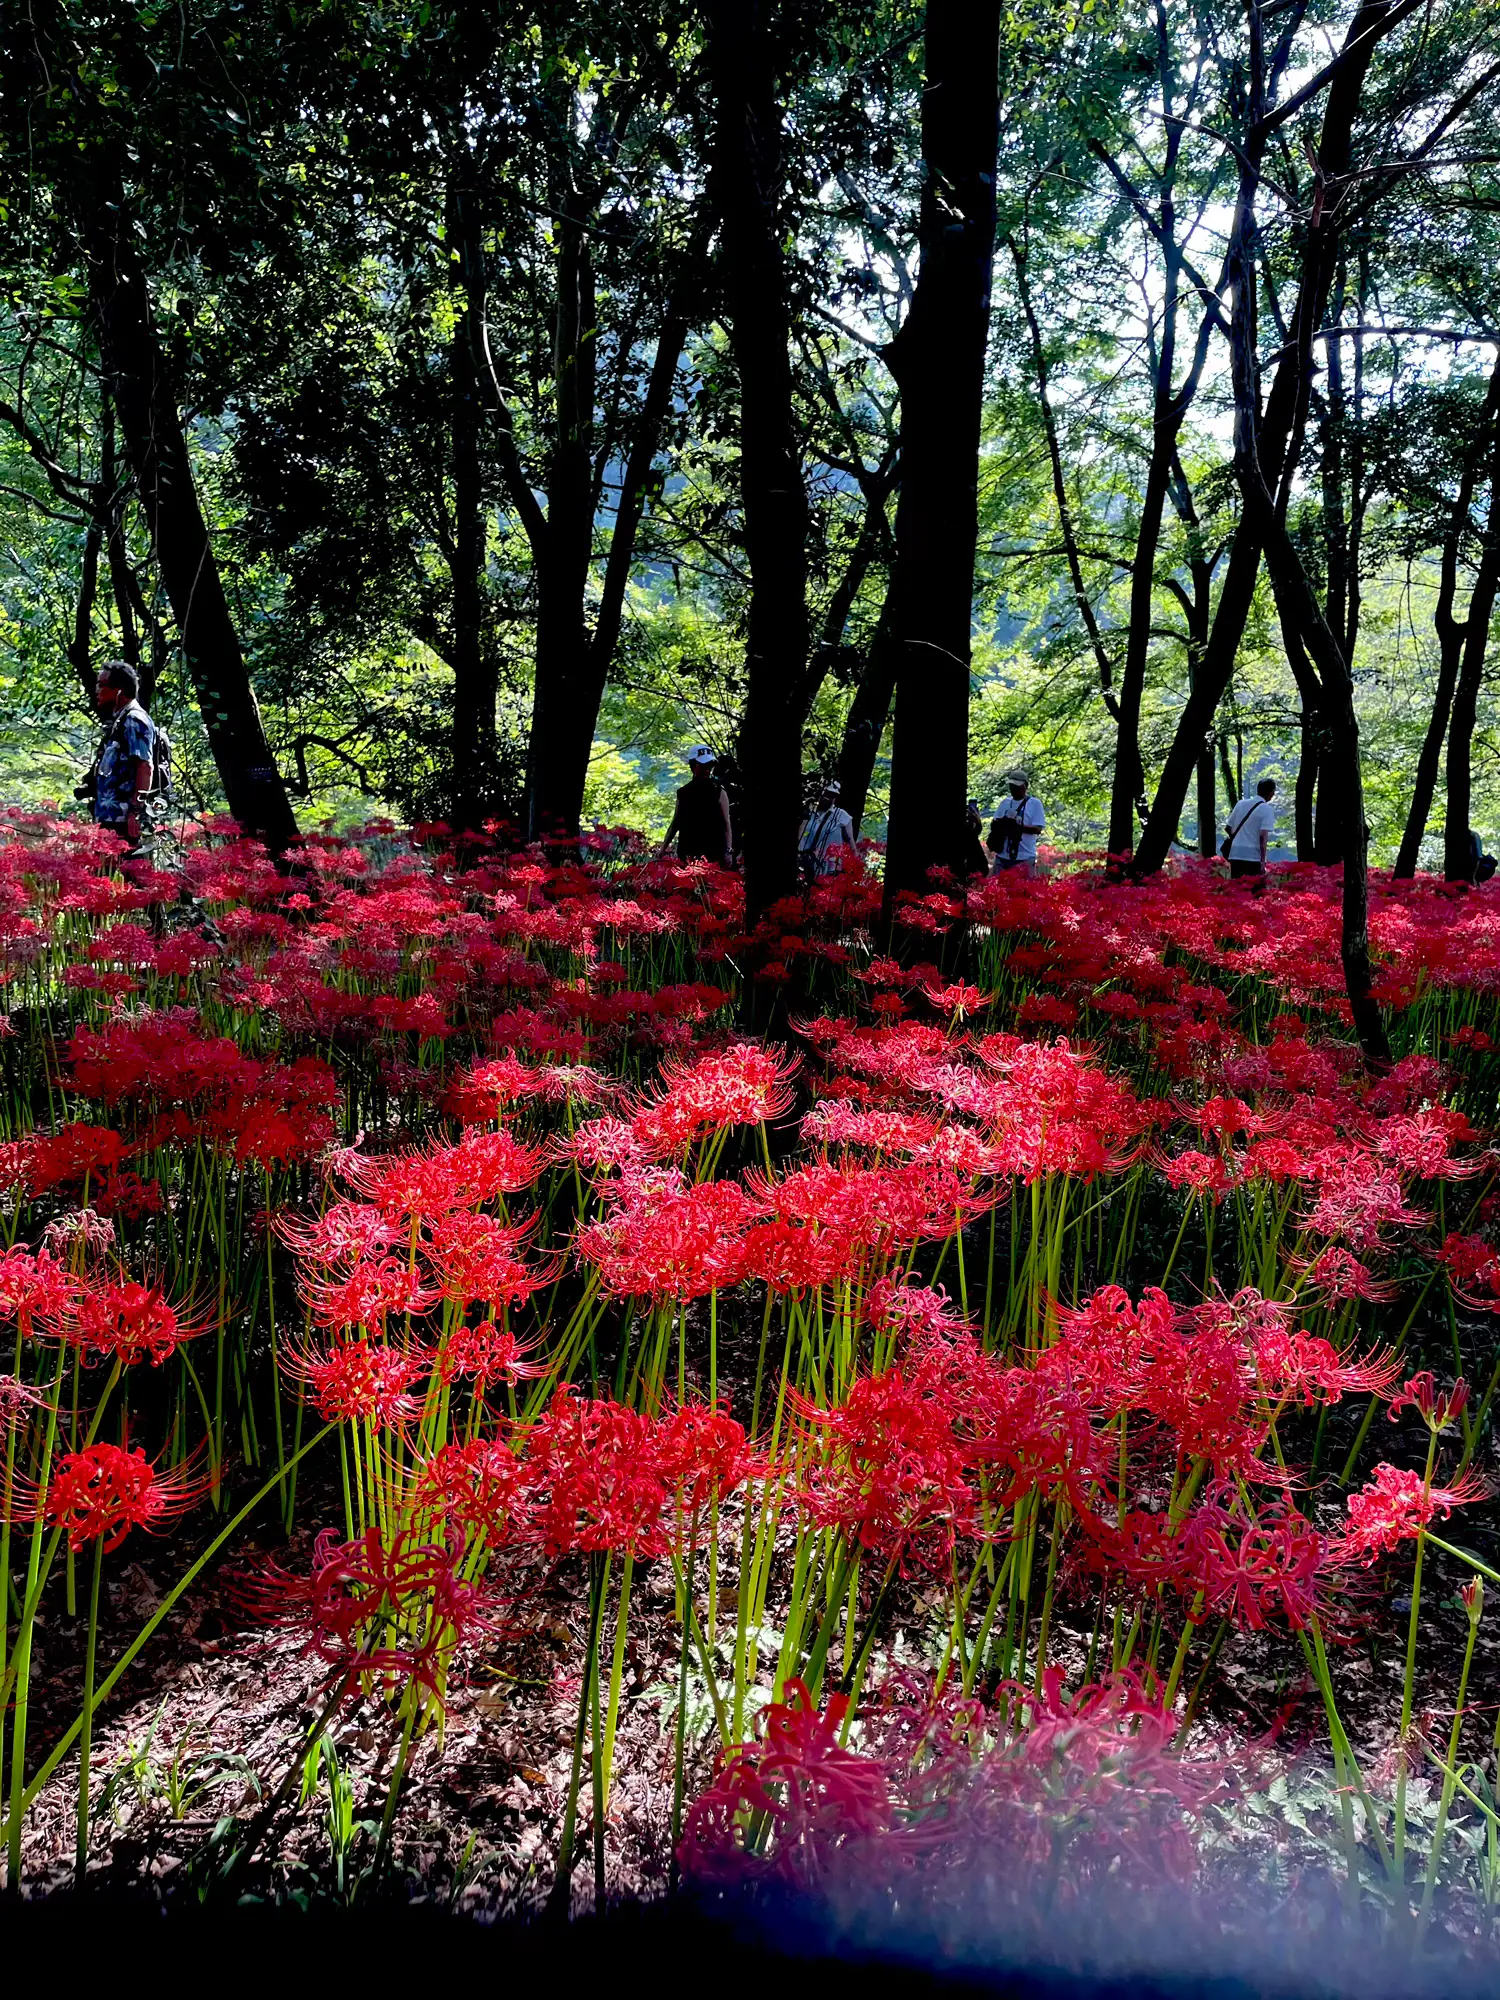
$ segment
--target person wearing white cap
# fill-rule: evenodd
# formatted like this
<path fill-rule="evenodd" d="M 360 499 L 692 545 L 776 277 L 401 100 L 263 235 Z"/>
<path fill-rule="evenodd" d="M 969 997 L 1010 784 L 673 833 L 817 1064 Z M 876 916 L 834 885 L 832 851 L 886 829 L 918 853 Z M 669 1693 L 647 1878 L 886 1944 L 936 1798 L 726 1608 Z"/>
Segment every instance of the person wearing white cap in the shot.
<path fill-rule="evenodd" d="M 988 844 L 994 857 L 995 873 L 1014 871 L 1027 877 L 1036 874 L 1038 836 L 1045 826 L 1045 813 L 1040 800 L 1029 794 L 1029 774 L 1021 768 L 1007 772 L 1008 796 L 996 806 L 991 824 Z"/>
<path fill-rule="evenodd" d="M 716 755 L 708 745 L 699 744 L 687 749 L 686 758 L 691 774 L 690 782 L 677 790 L 673 817 L 662 843 L 663 855 L 675 839 L 680 861 L 709 860 L 728 868 L 733 865 L 733 839 L 728 795 L 713 777 Z"/>
<path fill-rule="evenodd" d="M 857 849 L 852 819 L 839 805 L 841 787 L 836 779 L 825 782 L 821 790 L 817 806 L 804 823 L 799 837 L 799 863 L 804 877 L 809 880 L 838 873 L 845 849 L 851 854 Z"/>

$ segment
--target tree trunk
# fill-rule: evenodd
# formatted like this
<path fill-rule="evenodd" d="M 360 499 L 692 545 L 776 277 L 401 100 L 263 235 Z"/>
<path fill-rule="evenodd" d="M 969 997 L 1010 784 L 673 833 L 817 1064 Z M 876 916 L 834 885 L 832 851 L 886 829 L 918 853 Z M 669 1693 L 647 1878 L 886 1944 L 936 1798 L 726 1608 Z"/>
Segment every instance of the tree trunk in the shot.
<path fill-rule="evenodd" d="M 911 308 L 887 356 L 901 394 L 901 479 L 896 518 L 895 640 L 898 647 L 891 806 L 885 881 L 887 916 L 899 891 L 925 889 L 929 869 L 956 862 L 965 824 L 974 566 L 978 524 L 978 462 L 995 232 L 1000 0 L 927 0 L 922 130 L 924 168 L 919 226 L 920 266 Z"/>
<path fill-rule="evenodd" d="M 474 196 L 453 185 L 448 197 L 448 240 L 458 254 L 452 268 L 454 325 L 450 348 L 450 444 L 453 491 L 451 664 L 454 677 L 452 720 L 453 823 L 460 831 L 473 832 L 494 808 L 497 679 L 493 654 L 485 644 L 484 575 L 487 556 L 487 530 L 480 445 L 482 420 L 480 353 L 484 308 L 483 241 Z"/>
<path fill-rule="evenodd" d="M 1397 879 L 1413 879 L 1431 808 L 1465 643 L 1466 624 L 1455 617 L 1458 565 L 1481 468 L 1500 424 L 1500 359 L 1497 355 L 1479 425 L 1471 448 L 1465 453 L 1454 508 L 1446 526 L 1442 547 L 1439 588 L 1432 619 L 1439 646 L 1439 670 L 1432 712 L 1413 777 L 1412 793 L 1406 824 L 1393 873 Z M 1489 506 L 1496 505 L 1492 488 Z"/>
<path fill-rule="evenodd" d="M 119 655 L 141 675 L 141 699 L 149 710 L 154 688 L 155 675 L 143 672 L 138 621 L 139 586 L 130 565 L 125 530 L 126 493 L 119 488 L 116 454 L 116 426 L 114 408 L 106 392 L 102 397 L 101 428 L 102 432 L 100 477 L 98 487 L 105 518 L 105 553 L 114 608 L 120 629 Z"/>
<path fill-rule="evenodd" d="M 230 811 L 246 832 L 262 836 L 278 852 L 296 838 L 297 830 L 286 789 L 272 758 L 199 503 L 181 419 L 153 326 L 145 278 L 131 251 L 118 178 L 112 188 L 84 185 L 78 222 L 86 252 L 90 298 L 99 328 L 103 374 L 117 416 L 163 583 L 178 628 L 179 642 Z"/>
<path fill-rule="evenodd" d="M 851 816 L 856 836 L 860 833 L 873 775 L 895 690 L 899 652 L 894 639 L 894 610 L 889 589 L 871 644 L 864 672 L 854 695 L 846 721 L 837 774 L 840 783 L 842 808 Z"/>
<path fill-rule="evenodd" d="M 548 670 L 543 671 L 540 645 L 530 742 L 527 819 L 533 833 L 546 826 L 578 831 L 598 715 L 623 624 L 624 606 L 662 428 L 671 409 L 678 368 L 689 330 L 687 302 L 699 289 L 698 261 L 702 247 L 696 235 L 684 273 L 661 327 L 639 422 L 622 478 L 593 634 L 580 648 L 575 673 L 560 693 L 547 682 L 547 672 L 566 663 L 565 649 L 547 650 Z M 581 598 L 575 615 L 581 631 L 584 611 Z M 592 515 L 587 526 L 592 540 Z"/>
<path fill-rule="evenodd" d="M 1201 741 L 1227 688 L 1253 600 L 1262 551 L 1257 511 L 1242 507 L 1202 673 L 1184 709 L 1130 873 L 1139 878 L 1158 870 L 1164 861 L 1179 820 Z M 1274 500 L 1274 519 L 1284 522 L 1290 479 L 1300 459 L 1307 411 L 1313 337 L 1322 323 L 1339 251 L 1339 203 L 1319 195 L 1315 224 L 1306 230 L 1297 300 L 1263 413 L 1257 420 L 1259 475 Z M 1363 0 L 1345 34 L 1341 62 L 1331 81 L 1318 147 L 1318 164 L 1323 190 L 1348 173 L 1353 126 L 1370 60 L 1397 0 Z M 1267 138 L 1260 3 L 1249 0 L 1251 91 L 1236 207 L 1237 227 L 1254 201 Z"/>
<path fill-rule="evenodd" d="M 1367 1061 L 1373 1068 L 1388 1068 L 1391 1056 L 1379 1006 L 1373 997 L 1368 934 L 1368 880 L 1358 728 L 1350 666 L 1316 599 L 1285 523 L 1283 505 L 1271 492 L 1258 436 L 1256 283 L 1250 245 L 1254 237 L 1254 187 L 1242 183 L 1229 255 L 1233 302 L 1229 347 L 1234 400 L 1234 465 L 1242 496 L 1243 518 L 1249 519 L 1265 550 L 1283 626 L 1297 634 L 1318 677 L 1322 712 L 1331 739 L 1327 764 L 1333 768 L 1344 813 L 1341 954 L 1352 1019 Z M 1318 260 L 1330 265 L 1337 247 L 1334 222 L 1326 222 L 1330 240 Z M 1309 367 L 1311 327 L 1304 325 L 1307 346 L 1296 343 L 1303 367 Z M 1258 61 L 1252 63 L 1252 98 L 1259 86 Z M 1298 310 L 1308 297 L 1306 276 Z M 1316 261 L 1310 246 L 1304 264 Z M 1340 170 L 1348 168 L 1346 147 Z M 1321 232 L 1310 229 L 1310 244 Z"/>
<path fill-rule="evenodd" d="M 747 694 L 740 736 L 747 910 L 752 921 L 798 885 L 797 839 L 801 813 L 801 734 L 804 717 L 798 707 L 808 656 L 807 575 L 807 502 L 793 418 L 788 287 L 779 211 L 782 193 L 781 129 L 771 37 L 772 0 L 713 0 L 707 13 L 717 104 L 717 129 L 710 192 L 720 220 L 726 300 L 740 396 L 740 473 L 745 551 L 752 581 L 746 650 Z"/>
<path fill-rule="evenodd" d="M 1304 705 L 1300 719 L 1299 762 L 1294 787 L 1294 832 L 1296 855 L 1299 862 L 1313 861 L 1316 857 L 1315 805 L 1322 750 L 1322 735 L 1316 712 Z"/>
<path fill-rule="evenodd" d="M 576 832 L 597 708 L 587 717 L 588 740 L 583 742 L 582 686 L 588 647 L 585 606 L 594 535 L 593 457 L 597 362 L 597 315 L 588 203 L 573 185 L 570 170 L 558 176 L 553 198 L 558 245 L 554 333 L 555 435 L 547 493 L 547 534 L 538 572 L 534 732 L 529 756 L 528 811 L 531 832 L 538 837 Z"/>
<path fill-rule="evenodd" d="M 1473 866 L 1470 842 L 1472 799 L 1472 740 L 1490 630 L 1500 578 L 1500 426 L 1495 425 L 1488 474 L 1490 493 L 1480 561 L 1466 616 L 1462 659 L 1455 689 L 1448 733 L 1444 843 L 1444 876 L 1449 881 L 1472 881 Z"/>
<path fill-rule="evenodd" d="M 93 713 L 95 698 L 95 675 L 91 660 L 92 617 L 97 594 L 100 554 L 103 541 L 103 526 L 100 514 L 96 512 L 89 516 L 82 557 L 79 589 L 74 612 L 73 630 L 67 649 L 67 656 L 89 711 Z"/>
<path fill-rule="evenodd" d="M 1132 566 L 1128 633 L 1125 662 L 1120 684 L 1116 758 L 1112 785 L 1108 852 L 1111 857 L 1124 857 L 1135 848 L 1135 802 L 1144 789 L 1144 773 L 1139 738 L 1140 716 L 1150 641 L 1155 588 L 1155 564 L 1178 424 L 1173 418 L 1170 395 L 1157 392 L 1151 456 L 1148 466 Z"/>

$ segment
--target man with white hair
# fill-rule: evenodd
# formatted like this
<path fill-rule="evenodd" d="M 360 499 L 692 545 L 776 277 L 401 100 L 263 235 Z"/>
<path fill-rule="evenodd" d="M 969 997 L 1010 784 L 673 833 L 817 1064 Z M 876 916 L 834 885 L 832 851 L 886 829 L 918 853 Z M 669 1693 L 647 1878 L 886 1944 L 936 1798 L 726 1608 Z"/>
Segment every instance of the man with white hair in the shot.
<path fill-rule="evenodd" d="M 728 795 L 713 777 L 716 755 L 709 745 L 697 744 L 686 752 L 691 781 L 677 790 L 673 816 L 660 850 L 664 855 L 675 837 L 679 861 L 709 860 L 729 869 L 733 864 L 733 841 Z"/>
<path fill-rule="evenodd" d="M 1024 769 L 1013 769 L 1007 773 L 1008 796 L 996 805 L 990 828 L 989 846 L 994 857 L 995 873 L 1014 871 L 1026 876 L 1036 875 L 1038 836 L 1045 826 L 1045 814 L 1041 802 L 1029 793 L 1029 775 Z"/>
<path fill-rule="evenodd" d="M 799 840 L 799 863 L 805 879 L 811 880 L 838 873 L 846 849 L 851 854 L 857 849 L 852 818 L 839 804 L 841 788 L 837 779 L 824 782 L 815 809 L 803 824 Z"/>

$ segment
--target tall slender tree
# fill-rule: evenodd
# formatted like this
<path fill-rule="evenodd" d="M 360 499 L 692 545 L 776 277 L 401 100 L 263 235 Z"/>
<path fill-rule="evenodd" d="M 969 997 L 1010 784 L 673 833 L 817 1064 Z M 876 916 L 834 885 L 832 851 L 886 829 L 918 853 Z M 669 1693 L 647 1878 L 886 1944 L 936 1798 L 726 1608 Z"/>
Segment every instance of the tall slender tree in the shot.
<path fill-rule="evenodd" d="M 911 307 L 887 358 L 901 392 L 901 456 L 891 620 L 896 662 L 891 806 L 885 881 L 888 906 L 900 891 L 921 890 L 932 867 L 953 864 L 960 850 L 967 790 L 968 732 L 980 441 L 996 217 L 996 165 L 999 129 L 999 0 L 928 0 L 925 29 L 919 270 Z"/>

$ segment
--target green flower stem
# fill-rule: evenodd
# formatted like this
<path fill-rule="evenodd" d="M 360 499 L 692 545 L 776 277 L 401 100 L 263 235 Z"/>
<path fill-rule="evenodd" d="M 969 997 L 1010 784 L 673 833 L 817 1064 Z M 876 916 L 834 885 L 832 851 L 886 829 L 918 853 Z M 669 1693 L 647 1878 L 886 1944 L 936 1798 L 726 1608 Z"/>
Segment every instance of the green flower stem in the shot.
<path fill-rule="evenodd" d="M 75 1873 L 79 1889 L 85 1887 L 89 1842 L 90 1769 L 98 1621 L 103 1545 L 103 1535 L 95 1537 L 85 1668 L 79 1786 Z"/>

